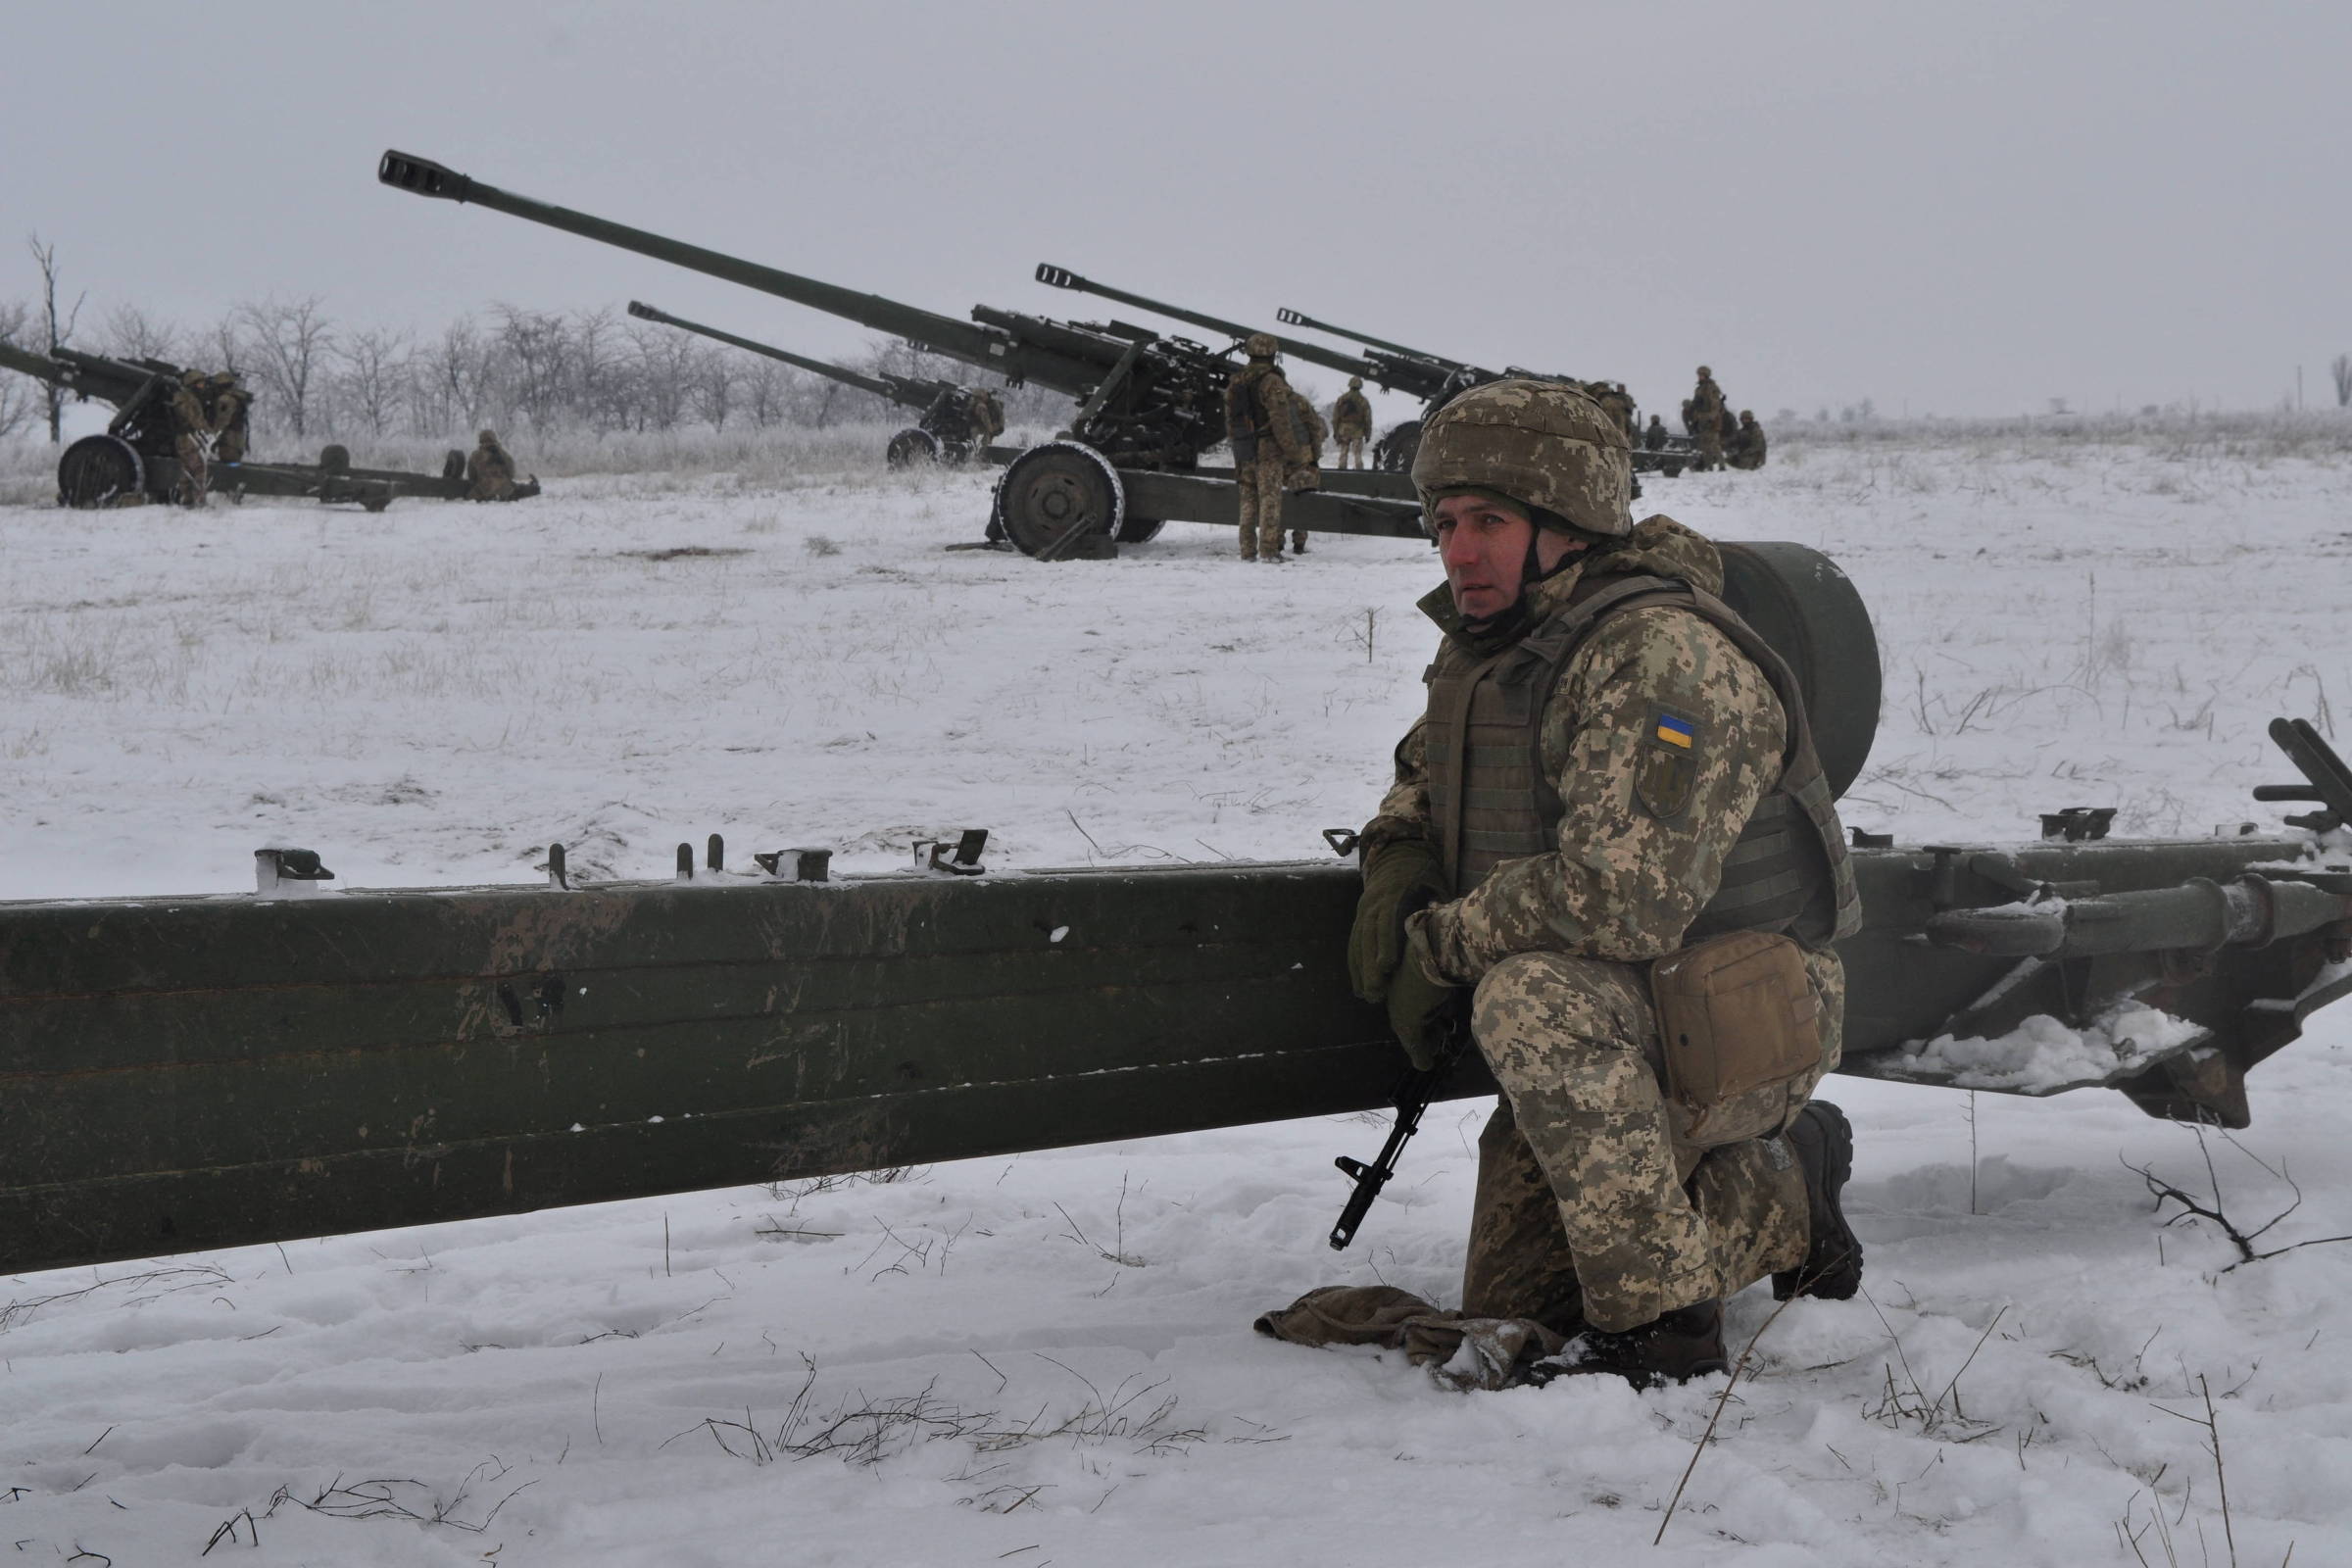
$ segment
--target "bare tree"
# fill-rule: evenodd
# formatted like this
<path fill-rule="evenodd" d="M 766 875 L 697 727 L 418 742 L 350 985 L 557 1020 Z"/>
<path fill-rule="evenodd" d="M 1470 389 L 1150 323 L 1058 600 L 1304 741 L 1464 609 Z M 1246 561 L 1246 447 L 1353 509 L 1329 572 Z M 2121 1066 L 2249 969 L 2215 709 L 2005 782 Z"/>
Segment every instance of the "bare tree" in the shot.
<path fill-rule="evenodd" d="M 2352 355 L 2339 354 L 2330 362 L 2329 368 L 2333 381 L 2339 407 L 2352 406 Z"/>
<path fill-rule="evenodd" d="M 695 411 L 715 431 L 723 431 L 724 423 L 732 411 L 736 379 L 731 355 L 711 351 L 699 356 L 691 371 L 691 389 Z"/>
<path fill-rule="evenodd" d="M 191 334 L 188 351 L 192 358 L 210 357 L 216 369 L 242 371 L 246 361 L 245 344 L 234 313 L 220 318 L 203 330 Z"/>
<path fill-rule="evenodd" d="M 765 429 L 780 421 L 785 416 L 788 388 L 794 372 L 777 362 L 760 357 L 755 357 L 741 378 L 745 409 L 760 429 Z"/>
<path fill-rule="evenodd" d="M 619 359 L 618 319 L 611 310 L 582 311 L 571 318 L 572 347 L 570 357 L 574 383 L 570 393 L 572 414 L 601 433 L 624 421 L 624 369 Z"/>
<path fill-rule="evenodd" d="M 272 299 L 239 306 L 234 314 L 254 362 L 254 373 L 278 404 L 281 415 L 298 441 L 307 435 L 312 410 L 313 384 L 335 336 L 321 309 L 321 297 L 314 295 L 283 303 Z"/>
<path fill-rule="evenodd" d="M 497 324 L 495 340 L 506 374 L 506 401 L 511 411 L 526 417 L 534 429 L 544 429 L 556 420 L 567 400 L 571 377 L 572 334 L 562 317 L 499 302 L 491 308 Z"/>
<path fill-rule="evenodd" d="M 181 334 L 167 323 L 157 321 L 136 305 L 126 304 L 112 309 L 103 319 L 101 340 L 110 356 L 122 359 L 153 359 L 171 362 L 176 358 Z"/>
<path fill-rule="evenodd" d="M 58 271 L 54 245 L 44 245 L 36 231 L 27 236 L 27 247 L 41 272 L 43 287 L 43 308 L 50 348 L 69 346 L 85 295 L 79 296 L 62 323 L 58 307 Z M 56 444 L 62 440 L 62 410 L 65 394 L 63 387 L 51 384 L 44 388 L 51 443 Z"/>
<path fill-rule="evenodd" d="M 407 332 L 370 328 L 352 332 L 334 347 L 334 357 L 344 371 L 337 384 L 350 413 L 364 423 L 370 437 L 381 439 L 409 382 L 408 349 L 410 340 Z"/>
<path fill-rule="evenodd" d="M 0 376 L 0 439 L 12 435 L 30 421 L 40 402 L 38 383 L 17 375 Z M 32 320 L 30 308 L 18 301 L 0 301 L 0 342 L 22 344 Z"/>
<path fill-rule="evenodd" d="M 683 415 L 700 353 L 698 341 L 690 335 L 654 323 L 634 323 L 626 330 L 639 382 L 637 428 L 672 429 Z"/>
<path fill-rule="evenodd" d="M 416 392 L 414 423 L 419 434 L 440 435 L 472 426 L 487 406 L 488 352 L 471 318 L 462 318 L 445 328 L 439 339 L 421 353 Z"/>

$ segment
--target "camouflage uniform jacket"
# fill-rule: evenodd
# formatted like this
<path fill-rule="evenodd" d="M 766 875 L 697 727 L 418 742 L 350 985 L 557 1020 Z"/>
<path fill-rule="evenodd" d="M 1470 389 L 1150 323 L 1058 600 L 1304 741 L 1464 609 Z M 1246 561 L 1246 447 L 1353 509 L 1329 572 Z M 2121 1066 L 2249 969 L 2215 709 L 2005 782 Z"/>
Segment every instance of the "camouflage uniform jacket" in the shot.
<path fill-rule="evenodd" d="M 1308 449 L 1307 462 L 1311 465 L 1320 465 L 1324 445 L 1330 438 L 1331 428 L 1315 406 L 1304 395 L 1293 393 L 1299 419 L 1304 423 Z"/>
<path fill-rule="evenodd" d="M 1718 382 L 1710 376 L 1698 379 L 1689 407 L 1694 416 L 1701 420 L 1719 419 L 1725 411 L 1726 398 Z"/>
<path fill-rule="evenodd" d="M 1373 412 L 1368 400 L 1360 391 L 1350 390 L 1342 394 L 1333 407 L 1331 417 L 1331 427 L 1341 439 L 1369 438 L 1373 425 Z"/>
<path fill-rule="evenodd" d="M 512 494 L 515 486 L 514 462 L 501 445 L 478 445 L 466 464 L 469 498 L 504 500 Z"/>
<path fill-rule="evenodd" d="M 1269 442 L 1286 466 L 1306 466 L 1315 461 L 1308 430 L 1298 411 L 1298 399 L 1277 367 L 1270 362 L 1253 361 L 1234 375 L 1225 392 L 1227 433 L 1237 464 L 1245 465 L 1256 461 L 1259 441 Z"/>
<path fill-rule="evenodd" d="M 1553 952 L 1628 963 L 1673 953 L 1723 878 L 1725 856 L 1781 771 L 1788 720 L 1765 673 L 1719 628 L 1687 609 L 1659 604 L 1625 610 L 1604 619 L 1562 665 L 1544 711 L 1537 766 L 1561 803 L 1555 849 L 1503 861 L 1460 897 L 1419 912 L 1407 923 L 1414 956 L 1433 978 L 1468 986 L 1512 953 Z M 1529 590 L 1533 628 L 1560 612 L 1588 574 L 1645 573 L 1678 578 L 1711 594 L 1722 591 L 1721 558 L 1705 539 L 1661 515 Z M 1395 782 L 1366 832 L 1368 854 L 1401 838 L 1436 843 L 1425 746 L 1431 723 L 1425 714 L 1396 748 Z M 1645 773 L 1663 754 L 1687 768 L 1687 805 L 1663 819 L 1644 805 Z M 1440 587 L 1421 606 L 1448 634 L 1433 675 L 1449 662 L 1474 662 L 1447 589 Z M 1693 743 L 1686 749 L 1660 754 L 1662 719 Z"/>

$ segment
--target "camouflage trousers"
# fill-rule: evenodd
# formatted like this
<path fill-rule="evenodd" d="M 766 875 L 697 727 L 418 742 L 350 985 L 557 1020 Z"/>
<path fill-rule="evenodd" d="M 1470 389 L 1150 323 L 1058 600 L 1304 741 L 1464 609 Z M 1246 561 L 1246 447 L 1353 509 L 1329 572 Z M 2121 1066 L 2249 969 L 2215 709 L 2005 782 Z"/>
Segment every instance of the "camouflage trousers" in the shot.
<path fill-rule="evenodd" d="M 1758 1139 L 1694 1153 L 1678 1150 L 1658 1075 L 1656 1031 L 1643 969 L 1555 954 L 1520 954 L 1494 966 L 1474 992 L 1473 1034 L 1504 1094 L 1480 1140 L 1480 1166 L 1464 1283 L 1463 1311 L 1474 1316 L 1526 1317 L 1567 1334 L 1585 1326 L 1622 1332 L 1685 1305 L 1731 1296 L 1759 1278 L 1799 1264 L 1808 1240 L 1808 1203 L 1801 1171 L 1783 1138 Z"/>
<path fill-rule="evenodd" d="M 1336 438 L 1339 456 L 1338 466 L 1345 468 L 1362 468 L 1364 465 L 1364 453 L 1367 437 L 1359 435 L 1343 435 Z"/>
<path fill-rule="evenodd" d="M 1694 435 L 1702 467 L 1711 469 L 1723 467 L 1725 455 L 1722 435 L 1716 422 L 1710 419 L 1702 424 Z"/>
<path fill-rule="evenodd" d="M 1254 561 L 1262 555 L 1269 559 L 1280 559 L 1283 549 L 1281 517 L 1288 466 L 1278 452 L 1268 442 L 1253 461 L 1237 465 L 1236 474 L 1240 513 L 1240 553 L 1243 560 Z"/>
<path fill-rule="evenodd" d="M 190 508 L 200 508 L 205 505 L 209 482 L 209 464 L 203 442 L 193 435 L 183 434 L 175 438 L 174 450 L 181 469 L 181 478 L 175 490 L 173 499 Z"/>

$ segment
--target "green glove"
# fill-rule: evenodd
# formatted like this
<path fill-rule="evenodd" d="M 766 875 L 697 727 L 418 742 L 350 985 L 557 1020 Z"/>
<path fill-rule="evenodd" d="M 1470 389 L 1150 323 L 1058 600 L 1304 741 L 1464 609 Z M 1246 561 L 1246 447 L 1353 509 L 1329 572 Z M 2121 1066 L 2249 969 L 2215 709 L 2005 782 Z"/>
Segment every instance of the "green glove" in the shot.
<path fill-rule="evenodd" d="M 1399 965 L 1390 982 L 1386 999 L 1391 1026 L 1416 1069 L 1426 1070 L 1434 1065 L 1447 1027 L 1452 1023 L 1465 994 L 1461 988 L 1429 980 L 1417 963 L 1408 959 Z"/>
<path fill-rule="evenodd" d="M 1348 943 L 1348 964 L 1353 992 L 1365 1002 L 1381 1002 L 1405 954 L 1403 920 L 1416 909 L 1445 896 L 1435 849 L 1417 840 L 1397 840 L 1382 846 L 1366 860 L 1364 883 Z"/>

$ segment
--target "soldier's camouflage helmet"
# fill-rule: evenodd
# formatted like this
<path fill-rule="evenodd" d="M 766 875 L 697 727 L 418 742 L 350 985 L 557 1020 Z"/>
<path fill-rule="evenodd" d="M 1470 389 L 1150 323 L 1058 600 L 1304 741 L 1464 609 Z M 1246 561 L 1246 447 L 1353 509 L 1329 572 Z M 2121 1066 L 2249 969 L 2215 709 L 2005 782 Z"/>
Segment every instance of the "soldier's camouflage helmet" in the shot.
<path fill-rule="evenodd" d="M 1711 370 L 1709 367 L 1702 365 L 1697 368 L 1696 373 L 1699 378 L 1707 378 L 1711 376 Z"/>
<path fill-rule="evenodd" d="M 1632 532 L 1630 444 L 1624 428 L 1586 394 L 1556 382 L 1510 377 L 1472 388 L 1426 420 L 1411 470 L 1428 528 L 1438 500 L 1464 490 L 1491 491 L 1551 514 L 1592 534 L 1616 537 Z"/>
<path fill-rule="evenodd" d="M 494 430 L 485 428 L 477 431 L 477 440 L 480 445 L 488 447 L 498 446 L 498 439 Z"/>
<path fill-rule="evenodd" d="M 1360 390 L 1363 383 L 1361 376 L 1349 376 L 1348 384 L 1349 390 Z"/>
<path fill-rule="evenodd" d="M 1243 345 L 1246 356 L 1251 360 L 1276 358 L 1281 348 L 1278 339 L 1271 334 L 1260 332 L 1250 334 Z"/>

